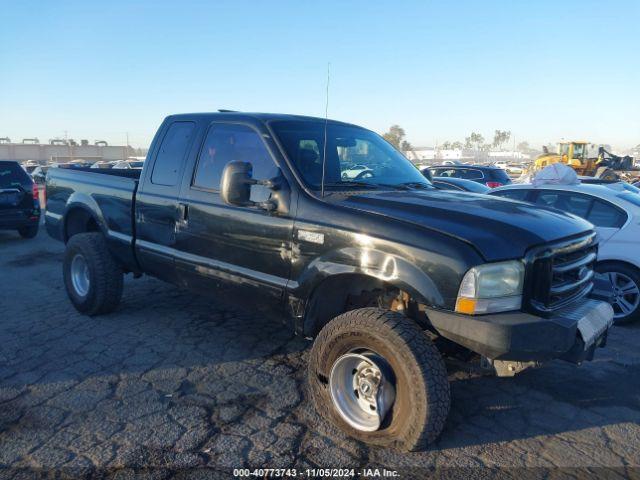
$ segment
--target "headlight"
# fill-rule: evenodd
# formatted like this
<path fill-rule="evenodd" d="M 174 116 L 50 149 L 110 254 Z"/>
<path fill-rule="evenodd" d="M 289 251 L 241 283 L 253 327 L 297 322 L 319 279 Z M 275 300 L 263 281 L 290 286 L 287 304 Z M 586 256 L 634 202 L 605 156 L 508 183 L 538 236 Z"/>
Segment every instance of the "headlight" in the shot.
<path fill-rule="evenodd" d="M 470 269 L 465 275 L 461 283 L 456 303 L 456 312 L 467 314 L 481 314 L 517 310 L 521 308 L 524 277 L 524 264 L 518 260 L 481 265 Z"/>

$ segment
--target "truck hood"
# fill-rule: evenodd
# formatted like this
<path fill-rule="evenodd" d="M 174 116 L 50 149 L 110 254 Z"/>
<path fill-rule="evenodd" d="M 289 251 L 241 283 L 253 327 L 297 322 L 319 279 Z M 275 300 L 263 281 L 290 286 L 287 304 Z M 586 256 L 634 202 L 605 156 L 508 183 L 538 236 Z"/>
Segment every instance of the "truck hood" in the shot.
<path fill-rule="evenodd" d="M 591 224 L 577 217 L 553 209 L 535 206 L 522 202 L 478 194 L 436 191 L 405 191 L 353 193 L 340 199 L 339 203 L 352 208 L 406 222 L 460 239 L 474 246 L 487 261 L 495 261 L 523 257 L 528 248 L 592 230 Z"/>

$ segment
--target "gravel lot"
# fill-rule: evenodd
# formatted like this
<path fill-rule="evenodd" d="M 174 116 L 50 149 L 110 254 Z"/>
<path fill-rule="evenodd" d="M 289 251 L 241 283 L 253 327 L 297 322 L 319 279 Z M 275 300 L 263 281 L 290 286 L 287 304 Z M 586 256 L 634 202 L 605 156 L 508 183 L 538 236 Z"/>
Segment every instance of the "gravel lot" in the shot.
<path fill-rule="evenodd" d="M 640 457 L 640 326 L 613 329 L 608 348 L 598 351 L 597 360 L 579 367 L 557 361 L 512 379 L 486 378 L 450 365 L 453 405 L 447 426 L 439 441 L 426 452 L 406 453 L 370 447 L 348 439 L 317 416 L 304 395 L 304 373 L 309 342 L 292 336 L 287 328 L 253 310 L 243 310 L 233 303 L 200 297 L 149 278 L 127 280 L 122 304 L 115 313 L 94 319 L 78 315 L 66 298 L 61 276 L 62 245 L 49 239 L 43 230 L 35 240 L 23 240 L 11 232 L 0 232 L 0 468 L 0 478 L 45 473 L 53 469 L 75 478 L 92 472 L 127 477 L 137 470 L 156 479 L 175 475 L 222 478 L 233 468 L 266 466 L 279 468 L 346 467 L 384 467 L 398 471 L 402 478 L 414 478 L 435 470 L 453 477 L 483 473 L 478 467 L 542 467 L 537 469 L 508 468 L 502 474 L 522 478 L 525 472 L 543 474 L 550 467 L 565 467 L 565 475 L 639 476 Z"/>

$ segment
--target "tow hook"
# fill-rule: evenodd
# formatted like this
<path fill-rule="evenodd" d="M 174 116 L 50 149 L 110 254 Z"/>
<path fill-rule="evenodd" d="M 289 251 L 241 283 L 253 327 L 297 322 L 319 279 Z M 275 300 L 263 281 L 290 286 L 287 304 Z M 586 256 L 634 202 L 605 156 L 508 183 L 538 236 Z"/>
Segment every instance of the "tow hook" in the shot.
<path fill-rule="evenodd" d="M 481 358 L 480 365 L 482 369 L 491 373 L 499 377 L 512 377 L 521 372 L 529 368 L 534 368 L 540 366 L 540 362 L 535 361 L 525 362 L 502 360 L 493 360 L 483 356 Z"/>

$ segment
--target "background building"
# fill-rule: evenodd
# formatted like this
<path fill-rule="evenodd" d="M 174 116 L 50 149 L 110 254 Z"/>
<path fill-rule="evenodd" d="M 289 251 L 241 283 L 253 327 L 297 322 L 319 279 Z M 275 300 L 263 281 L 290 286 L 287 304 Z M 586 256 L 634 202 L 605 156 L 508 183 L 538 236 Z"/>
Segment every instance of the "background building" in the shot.
<path fill-rule="evenodd" d="M 108 145 L 107 142 L 98 140 L 91 144 L 86 140 L 82 140 L 78 143 L 72 139 L 53 139 L 46 143 L 42 143 L 36 138 L 23 139 L 20 143 L 11 142 L 11 138 L 0 138 L 0 160 L 12 160 L 21 161 L 32 160 L 42 164 L 54 162 L 61 163 L 81 159 L 91 163 L 102 160 L 112 161 L 123 160 L 133 156 L 142 156 L 146 155 L 146 149 L 135 149 L 130 146 L 118 146 Z"/>

